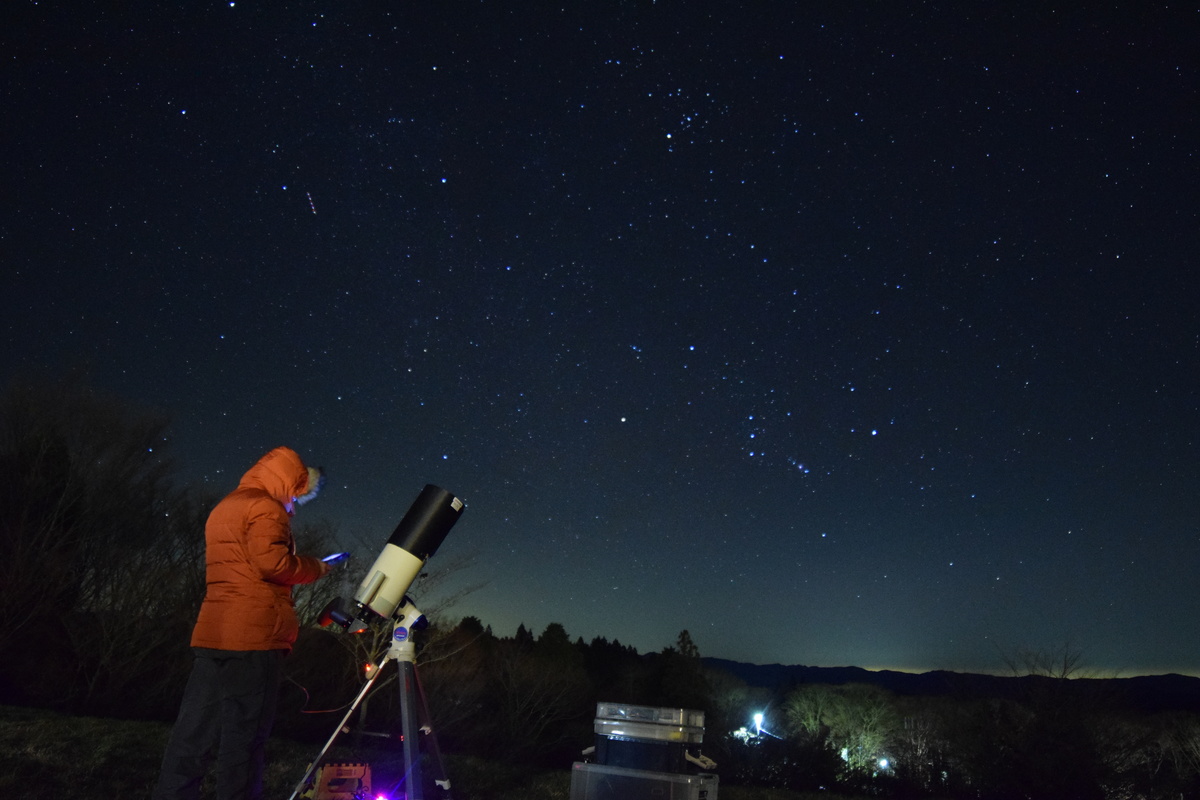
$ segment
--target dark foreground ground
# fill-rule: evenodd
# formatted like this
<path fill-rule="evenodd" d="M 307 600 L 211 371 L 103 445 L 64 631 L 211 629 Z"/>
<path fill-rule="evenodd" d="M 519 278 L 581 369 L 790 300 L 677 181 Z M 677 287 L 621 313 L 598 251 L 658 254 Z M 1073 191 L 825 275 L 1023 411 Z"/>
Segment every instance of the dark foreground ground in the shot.
<path fill-rule="evenodd" d="M 48 798 L 69 798 L 73 800 L 144 800 L 149 797 L 169 728 L 166 724 L 66 716 L 33 709 L 0 707 L 0 800 L 30 800 Z M 551 772 L 531 772 L 518 767 L 450 755 L 446 761 L 455 800 L 569 800 L 570 766 Z M 320 747 L 273 739 L 268 748 L 267 797 L 273 800 L 286 800 Z M 719 790 L 720 800 L 851 800 L 826 793 L 812 794 L 722 785 Z M 378 789 L 402 766 L 382 752 L 369 759 Z M 362 753 L 334 750 L 332 761 L 363 761 Z"/>

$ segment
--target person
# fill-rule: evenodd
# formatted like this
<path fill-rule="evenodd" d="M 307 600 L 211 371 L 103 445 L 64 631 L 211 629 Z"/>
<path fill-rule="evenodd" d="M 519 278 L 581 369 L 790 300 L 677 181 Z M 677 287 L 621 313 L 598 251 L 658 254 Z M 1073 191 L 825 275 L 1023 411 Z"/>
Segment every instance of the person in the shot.
<path fill-rule="evenodd" d="M 292 597 L 292 586 L 313 582 L 327 574 L 331 567 L 319 558 L 297 555 L 289 521 L 296 508 L 314 498 L 325 481 L 321 470 L 305 466 L 297 452 L 280 446 L 263 455 L 243 476 L 236 489 L 215 506 L 206 523 L 206 592 L 191 639 L 194 661 L 176 722 L 170 735 L 152 800 L 198 800 L 201 783 L 215 755 L 215 791 L 220 800 L 256 800 L 261 797 L 265 744 L 274 721 L 283 658 L 295 642 L 299 627 Z"/>

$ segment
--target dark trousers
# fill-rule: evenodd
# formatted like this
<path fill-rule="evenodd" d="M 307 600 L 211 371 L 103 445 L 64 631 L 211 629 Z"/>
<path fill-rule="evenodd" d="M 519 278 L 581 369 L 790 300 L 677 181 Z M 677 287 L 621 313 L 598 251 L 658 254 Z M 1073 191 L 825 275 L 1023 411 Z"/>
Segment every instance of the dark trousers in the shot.
<path fill-rule="evenodd" d="M 215 779 L 216 797 L 220 800 L 257 800 L 261 799 L 265 745 L 275 717 L 284 651 L 227 651 L 193 648 L 195 659 L 177 719 L 169 738 L 153 800 L 198 800 L 202 781 L 215 754 L 216 758 Z"/>

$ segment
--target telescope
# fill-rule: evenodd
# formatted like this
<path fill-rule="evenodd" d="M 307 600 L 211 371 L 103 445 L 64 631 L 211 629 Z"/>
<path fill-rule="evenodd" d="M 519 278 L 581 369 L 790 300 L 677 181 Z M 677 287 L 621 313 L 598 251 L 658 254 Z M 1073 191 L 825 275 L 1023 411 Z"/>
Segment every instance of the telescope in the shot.
<path fill-rule="evenodd" d="M 410 586 L 418 576 L 425 563 L 436 551 L 464 510 L 464 502 L 446 490 L 431 484 L 425 486 L 396 528 L 364 578 L 351 601 L 338 597 L 326 606 L 319 619 L 321 626 L 335 623 L 346 629 L 358 632 L 366 629 L 372 622 L 391 619 L 403 602 Z"/>
<path fill-rule="evenodd" d="M 464 502 L 443 488 L 426 485 L 393 532 L 351 600 L 336 597 L 323 611 L 319 620 L 322 627 L 334 623 L 355 633 L 365 630 L 374 622 L 389 621 L 394 627 L 387 654 L 378 665 L 370 665 L 369 677 L 340 723 L 294 789 L 290 800 L 297 800 L 310 784 L 310 780 L 340 733 L 348 729 L 348 722 L 372 687 L 388 661 L 395 661 L 400 672 L 401 702 L 401 742 L 406 768 L 400 783 L 405 784 L 405 796 L 410 800 L 423 800 L 422 773 L 418 743 L 421 733 L 427 733 L 433 749 L 433 759 L 442 777 L 435 781 L 449 797 L 449 785 L 431 727 L 420 725 L 420 716 L 429 717 L 415 668 L 416 647 L 410 633 L 424 624 L 424 617 L 406 594 L 425 563 L 436 551 L 463 511 Z"/>

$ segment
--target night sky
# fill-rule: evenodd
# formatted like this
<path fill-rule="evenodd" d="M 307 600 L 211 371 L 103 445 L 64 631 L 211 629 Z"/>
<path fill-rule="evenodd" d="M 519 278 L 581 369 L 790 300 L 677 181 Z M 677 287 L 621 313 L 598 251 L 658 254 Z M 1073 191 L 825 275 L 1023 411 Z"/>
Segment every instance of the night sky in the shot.
<path fill-rule="evenodd" d="M 1200 436 L 1200 218 L 1200 14 L 1194 6 L 1107 2 L 1092 10 L 988 3 L 600 2 L 9 2 L 1 13 L 0 378 L 85 368 L 93 385 L 168 414 L 180 477 L 224 494 L 266 449 L 285 443 L 331 474 L 328 490 L 297 519 L 332 521 L 365 570 L 423 485 L 434 482 L 465 499 L 468 509 L 431 564 L 474 556 L 456 581 L 486 584 L 449 612 L 476 615 L 501 635 L 561 622 L 572 637 L 617 639 L 644 652 L 662 650 L 687 628 L 703 654 L 749 662 L 998 672 L 1015 649 L 1080 649 L 1083 666 L 1103 674 L 1199 673 Z"/>

